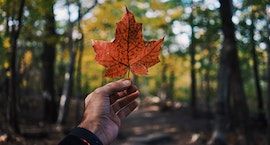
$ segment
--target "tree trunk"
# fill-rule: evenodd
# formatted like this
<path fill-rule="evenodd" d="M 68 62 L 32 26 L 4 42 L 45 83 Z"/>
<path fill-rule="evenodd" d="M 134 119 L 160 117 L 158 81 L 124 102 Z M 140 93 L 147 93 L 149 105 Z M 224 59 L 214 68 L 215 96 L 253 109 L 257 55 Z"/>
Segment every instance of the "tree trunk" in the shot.
<path fill-rule="evenodd" d="M 174 91 L 175 81 L 176 79 L 174 70 L 171 70 L 170 73 L 168 85 L 168 100 L 172 101 L 174 96 Z"/>
<path fill-rule="evenodd" d="M 44 39 L 43 46 L 44 47 L 42 56 L 43 70 L 43 83 L 44 111 L 44 121 L 51 123 L 55 122 L 57 117 L 57 111 L 55 95 L 54 72 L 55 59 L 56 51 L 56 41 L 55 22 L 53 8 L 54 4 L 53 1 L 49 1 L 49 5 L 48 10 L 45 17 L 46 22 L 45 29 L 45 35 Z"/>
<path fill-rule="evenodd" d="M 68 110 L 68 106 L 72 92 L 73 79 L 74 73 L 74 69 L 76 53 L 75 49 L 73 45 L 74 44 L 71 44 L 70 63 L 68 67 L 68 71 L 65 73 L 65 77 L 63 89 L 62 94 L 60 100 L 59 110 L 58 115 L 57 122 L 58 124 L 62 124 L 65 123 L 66 118 Z M 68 40 L 71 41 L 73 40 Z"/>
<path fill-rule="evenodd" d="M 82 39 L 78 41 L 81 41 L 77 43 L 80 43 L 78 44 L 79 50 L 78 60 L 77 67 L 76 84 L 76 89 L 77 87 L 76 92 L 77 92 L 76 97 L 76 121 L 78 124 L 81 118 L 81 115 L 80 111 L 81 105 L 82 91 L 81 87 L 82 89 L 81 82 L 81 67 L 82 63 L 83 51 L 84 47 L 83 45 L 84 41 L 82 36 Z"/>
<path fill-rule="evenodd" d="M 268 36 L 266 37 L 267 51 L 268 56 L 267 59 L 268 57 L 267 76 L 267 84 L 268 82 L 267 91 L 267 99 L 266 97 L 267 101 L 266 103 L 267 117 L 267 127 L 268 125 L 266 138 L 267 140 L 267 144 L 270 145 L 270 39 L 269 41 L 270 33 L 270 28 L 269 30 L 270 23 L 270 19 L 266 14 L 267 24 L 266 28 L 268 29 Z"/>
<path fill-rule="evenodd" d="M 62 94 L 60 98 L 59 111 L 58 113 L 57 124 L 63 124 L 65 123 L 69 108 L 70 97 L 71 97 L 73 85 L 74 70 L 76 57 L 76 51 L 74 45 L 73 38 L 72 40 L 73 25 L 70 19 L 71 19 L 70 4 L 69 0 L 67 0 L 67 7 L 69 16 L 68 27 L 68 33 L 67 31 L 69 43 L 68 45 L 70 54 L 70 63 L 68 67 L 67 71 L 65 74 L 64 84 L 63 87 Z"/>
<path fill-rule="evenodd" d="M 79 13 L 78 20 L 78 30 L 81 35 L 81 37 L 78 41 L 78 49 L 79 47 L 78 54 L 79 52 L 77 66 L 76 85 L 77 87 L 76 92 L 77 90 L 76 99 L 76 121 L 78 124 L 81 118 L 80 107 L 81 109 L 81 102 L 80 102 L 82 94 L 81 83 L 81 68 L 83 56 L 84 46 L 84 35 L 81 26 L 81 17 L 82 19 L 81 10 L 81 4 L 82 3 L 78 2 L 78 15 Z"/>
<path fill-rule="evenodd" d="M 208 66 L 205 73 L 205 98 L 207 113 L 210 114 L 210 99 L 211 91 L 210 76 L 210 67 L 208 67 L 212 64 L 210 64 L 211 60 L 209 57 L 209 64 L 207 64 Z M 209 56 L 210 58 L 210 53 Z"/>
<path fill-rule="evenodd" d="M 194 17 L 193 13 L 194 9 L 193 0 L 192 0 L 191 7 L 192 7 L 192 11 L 190 15 L 190 19 L 191 33 L 191 43 L 189 49 L 190 57 L 191 73 L 190 71 L 191 83 L 191 95 L 190 93 L 191 100 L 190 104 L 192 111 L 192 116 L 195 117 L 197 116 L 197 96 L 196 83 L 196 79 L 195 62 L 195 42 L 194 25 Z"/>
<path fill-rule="evenodd" d="M 25 0 L 21 0 L 20 2 L 19 9 L 17 14 L 17 18 L 15 18 L 15 10 L 13 12 L 13 18 L 11 19 L 15 20 L 16 19 L 18 21 L 18 25 L 14 24 L 11 26 L 10 40 L 11 46 L 10 68 L 11 76 L 10 75 L 9 89 L 8 108 L 8 117 L 9 123 L 14 131 L 17 133 L 21 133 L 20 132 L 18 117 L 18 113 L 17 115 L 18 109 L 18 104 L 17 91 L 18 87 L 17 80 L 17 71 L 16 67 L 17 61 L 17 41 L 19 37 L 20 32 L 22 25 L 22 21 L 24 5 L 25 5 Z"/>
<path fill-rule="evenodd" d="M 9 87 L 12 86 L 8 83 L 10 83 L 10 79 L 7 75 L 7 73 L 10 69 L 11 68 L 6 68 L 4 72 L 5 72 L 6 76 L 4 85 L 6 86 L 3 88 L 5 91 L 5 98 L 7 101 L 5 113 L 5 121 L 8 122 L 10 117 L 9 116 L 9 110 L 10 102 L 9 89 L 10 91 Z M 7 0 L 4 7 L 6 12 L 5 23 L 6 21 L 5 26 L 5 38 L 8 38 L 10 34 L 9 22 L 10 14 L 9 9 L 9 5 L 10 5 L 8 1 Z"/>
<path fill-rule="evenodd" d="M 161 60 L 162 58 L 161 62 L 162 68 L 160 76 L 161 78 L 160 87 L 159 85 L 160 89 L 158 91 L 158 95 L 160 98 L 160 110 L 163 111 L 167 111 L 168 107 L 166 104 L 167 99 L 168 95 L 167 90 L 168 89 L 167 78 L 166 74 L 167 68 L 167 64 L 163 61 L 165 61 L 164 58 L 165 60 L 164 56 L 161 56 Z"/>
<path fill-rule="evenodd" d="M 206 110 L 208 115 L 210 115 L 211 112 L 210 103 L 211 90 L 212 90 L 211 86 L 210 77 L 211 76 L 210 73 L 211 68 L 213 59 L 212 60 L 213 54 L 212 49 L 213 49 L 211 44 L 209 46 L 209 43 L 211 43 L 211 39 L 213 37 L 210 30 L 207 30 L 206 34 L 205 35 L 206 39 L 204 41 L 202 49 L 207 49 L 208 53 L 208 54 L 205 59 L 207 60 L 205 64 L 203 65 L 207 66 L 205 68 L 204 80 L 204 85 L 203 85 L 205 90 L 204 92 L 205 98 Z M 211 27 L 210 23 L 208 20 L 207 23 L 206 27 L 209 28 Z"/>
<path fill-rule="evenodd" d="M 218 74 L 218 96 L 216 118 L 216 127 L 212 138 L 209 143 L 212 144 L 218 145 L 222 144 L 226 144 L 225 138 L 225 134 L 226 128 L 224 127 L 228 125 L 228 121 L 229 95 L 233 98 L 234 105 L 236 121 L 240 128 L 245 134 L 245 144 L 249 144 L 248 138 L 250 137 L 249 132 L 247 126 L 249 121 L 248 113 L 248 109 L 244 92 L 243 85 L 241 77 L 238 56 L 236 46 L 235 34 L 235 29 L 231 19 L 232 17 L 232 0 L 220 0 L 221 7 L 220 8 L 220 13 L 222 21 L 222 29 L 224 36 L 223 48 L 221 50 L 220 62 L 220 66 Z"/>
<path fill-rule="evenodd" d="M 258 60 L 256 52 L 256 46 L 253 36 L 254 38 L 254 28 L 255 30 L 254 23 L 254 11 L 252 6 L 251 17 L 250 35 L 250 37 L 251 51 L 253 63 L 254 82 L 255 83 L 257 99 L 257 105 L 258 115 L 258 119 L 261 121 L 265 120 L 264 106 L 263 102 L 262 91 L 260 83 L 259 73 L 258 66 Z"/>

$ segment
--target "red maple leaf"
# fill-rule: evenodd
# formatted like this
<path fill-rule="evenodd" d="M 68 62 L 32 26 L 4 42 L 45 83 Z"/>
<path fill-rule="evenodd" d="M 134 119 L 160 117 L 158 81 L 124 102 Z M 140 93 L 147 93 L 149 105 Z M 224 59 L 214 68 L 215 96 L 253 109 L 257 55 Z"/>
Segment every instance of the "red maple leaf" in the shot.
<path fill-rule="evenodd" d="M 133 14 L 126 9 L 126 13 L 122 18 L 120 22 L 118 22 L 115 34 L 115 38 L 112 42 L 100 41 L 94 40 L 92 44 L 96 53 L 96 57 L 95 58 L 98 63 L 102 65 L 106 68 L 105 76 L 112 78 L 125 75 L 129 71 L 137 75 L 146 75 L 148 71 L 148 68 L 154 65 L 159 62 L 159 55 L 164 38 L 156 41 L 144 41 L 142 34 L 142 23 L 136 23 L 135 19 Z"/>

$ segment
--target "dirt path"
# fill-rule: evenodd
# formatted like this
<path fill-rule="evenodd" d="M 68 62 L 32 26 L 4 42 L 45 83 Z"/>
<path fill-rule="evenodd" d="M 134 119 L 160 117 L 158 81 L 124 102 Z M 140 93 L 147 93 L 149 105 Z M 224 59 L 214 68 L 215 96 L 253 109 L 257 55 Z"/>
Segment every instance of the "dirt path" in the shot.
<path fill-rule="evenodd" d="M 206 142 L 207 134 L 211 133 L 211 121 L 205 118 L 192 119 L 189 114 L 188 108 L 182 108 L 175 110 L 170 110 L 166 112 L 162 112 L 158 111 L 158 106 L 148 106 L 148 107 L 138 110 L 135 112 L 124 121 L 118 138 L 116 142 L 112 145 L 140 145 L 149 144 L 154 145 L 158 144 L 167 145 L 177 145 L 200 144 Z"/>

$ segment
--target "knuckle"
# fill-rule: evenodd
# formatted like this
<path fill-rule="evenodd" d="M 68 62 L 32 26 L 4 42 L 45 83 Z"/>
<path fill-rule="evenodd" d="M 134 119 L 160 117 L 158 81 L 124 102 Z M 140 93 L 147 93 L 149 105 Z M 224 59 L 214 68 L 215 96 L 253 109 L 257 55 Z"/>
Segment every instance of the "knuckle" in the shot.
<path fill-rule="evenodd" d="M 119 85 L 117 83 L 113 82 L 111 83 L 110 83 L 104 86 L 104 88 L 107 92 L 114 91 L 116 87 L 117 88 Z"/>
<path fill-rule="evenodd" d="M 139 88 L 137 86 L 133 84 L 133 86 L 132 84 L 133 89 L 137 90 Z"/>
<path fill-rule="evenodd" d="M 104 86 L 107 88 L 111 88 L 115 87 L 115 83 L 110 83 Z"/>

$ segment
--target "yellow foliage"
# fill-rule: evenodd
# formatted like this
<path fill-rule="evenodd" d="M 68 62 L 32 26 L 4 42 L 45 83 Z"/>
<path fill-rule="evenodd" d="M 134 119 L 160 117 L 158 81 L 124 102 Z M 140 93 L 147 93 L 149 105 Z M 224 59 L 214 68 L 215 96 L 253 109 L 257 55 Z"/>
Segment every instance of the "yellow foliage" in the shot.
<path fill-rule="evenodd" d="M 63 57 L 59 59 L 64 59 L 61 61 L 68 61 L 69 59 L 69 53 L 68 49 L 65 49 L 61 55 L 63 55 L 60 57 Z"/>
<path fill-rule="evenodd" d="M 7 71 L 6 74 L 7 77 L 11 77 L 11 72 L 9 71 Z"/>
<path fill-rule="evenodd" d="M 29 50 L 25 52 L 22 59 L 21 63 L 20 72 L 24 72 L 26 68 L 30 66 L 32 62 L 32 55 L 33 55 L 31 51 L 29 51 Z"/>
<path fill-rule="evenodd" d="M 23 57 L 23 61 L 26 66 L 29 66 L 32 62 L 32 56 L 33 58 L 32 54 L 33 55 L 31 51 L 26 51 Z"/>
<path fill-rule="evenodd" d="M 6 60 L 3 65 L 5 69 L 9 68 L 9 64 Z"/>
<path fill-rule="evenodd" d="M 167 10 L 167 16 L 171 17 L 172 19 L 176 19 L 180 18 L 180 17 L 183 13 L 183 9 L 179 8 L 181 7 L 176 7 L 178 8 L 175 8 Z"/>
<path fill-rule="evenodd" d="M 156 0 L 151 0 L 150 4 L 151 8 L 155 10 L 160 9 L 164 9 L 164 5 L 162 5 L 160 1 Z"/>
<path fill-rule="evenodd" d="M 9 38 L 5 38 L 3 41 L 3 48 L 8 51 L 10 51 L 10 47 L 11 47 L 10 43 L 10 39 Z"/>

